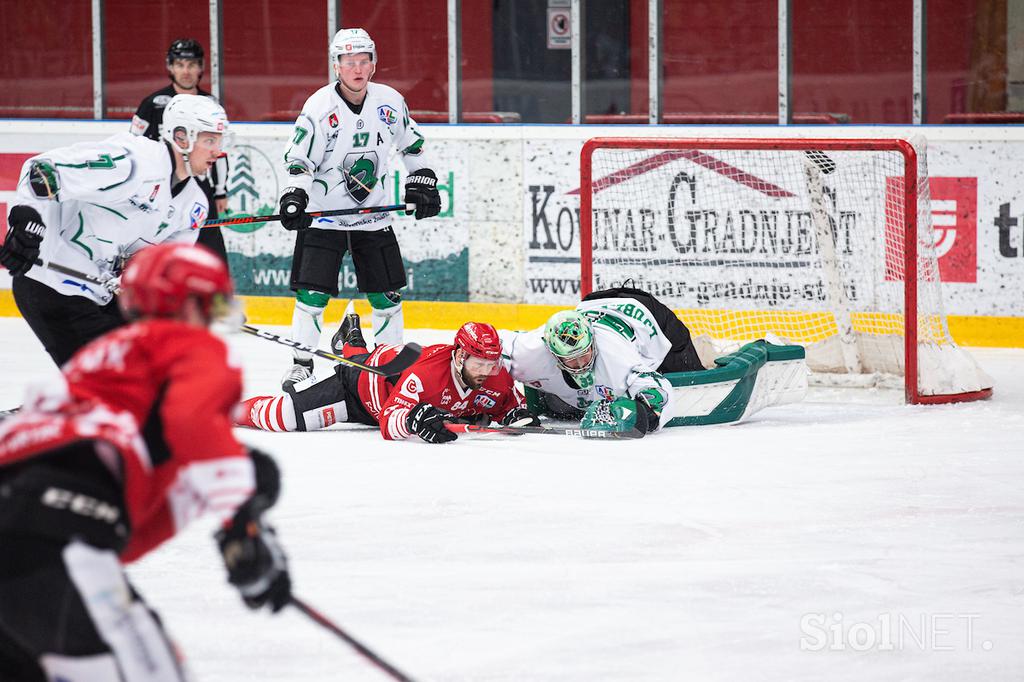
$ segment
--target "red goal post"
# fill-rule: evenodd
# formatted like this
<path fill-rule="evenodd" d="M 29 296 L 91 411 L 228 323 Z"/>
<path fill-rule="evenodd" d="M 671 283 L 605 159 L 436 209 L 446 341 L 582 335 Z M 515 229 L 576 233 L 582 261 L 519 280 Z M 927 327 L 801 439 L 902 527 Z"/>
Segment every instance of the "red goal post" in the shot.
<path fill-rule="evenodd" d="M 737 279 L 744 274 L 749 295 L 751 272 L 785 291 L 829 292 L 819 301 L 772 304 L 764 312 L 745 300 L 720 298 L 723 309 L 707 325 L 711 345 L 747 341 L 743 334 L 777 334 L 811 348 L 820 346 L 826 355 L 821 375 L 901 375 L 907 403 L 943 403 L 982 399 L 991 395 L 991 381 L 948 334 L 932 237 L 927 172 L 922 140 L 807 138 L 613 138 L 588 139 L 581 152 L 580 204 L 581 296 L 606 286 L 630 279 L 666 284 L 670 304 L 699 336 L 705 332 L 702 300 L 688 286 L 688 273 L 712 273 L 711 291 L 737 291 Z M 760 258 L 748 258 L 749 244 L 724 256 L 715 251 L 716 238 L 699 234 L 698 222 L 707 233 L 744 227 L 760 233 Z M 767 243 L 794 226 L 810 235 L 803 248 L 815 253 L 800 263 L 784 256 L 773 262 Z M 679 208 L 678 177 L 689 183 L 689 241 L 681 258 L 677 229 Z M 615 246 L 628 241 L 621 233 L 632 228 L 634 233 L 630 247 L 616 252 Z M 645 242 L 639 246 L 635 233 L 637 220 Z M 702 248 L 688 248 L 703 238 Z M 595 245 L 595 229 L 602 241 Z"/>

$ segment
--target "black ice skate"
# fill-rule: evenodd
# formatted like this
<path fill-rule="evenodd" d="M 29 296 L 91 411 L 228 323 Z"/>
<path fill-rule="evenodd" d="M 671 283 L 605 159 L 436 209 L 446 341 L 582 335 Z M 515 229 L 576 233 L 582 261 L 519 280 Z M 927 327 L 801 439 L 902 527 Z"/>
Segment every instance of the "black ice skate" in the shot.
<path fill-rule="evenodd" d="M 332 338 L 331 343 L 332 351 L 338 355 L 343 355 L 343 348 L 346 344 L 355 347 L 366 348 L 367 345 L 361 331 L 359 314 L 354 313 L 348 313 L 343 318 L 340 326 Z"/>

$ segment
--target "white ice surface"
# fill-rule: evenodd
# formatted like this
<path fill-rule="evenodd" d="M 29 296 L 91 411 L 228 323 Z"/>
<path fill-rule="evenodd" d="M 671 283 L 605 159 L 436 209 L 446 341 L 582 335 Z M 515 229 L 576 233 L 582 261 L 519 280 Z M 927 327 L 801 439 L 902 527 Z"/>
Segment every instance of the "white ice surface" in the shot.
<path fill-rule="evenodd" d="M 975 357 L 998 382 L 993 400 L 960 406 L 906 407 L 896 394 L 858 390 L 812 394 L 803 405 L 772 408 L 740 426 L 675 429 L 635 443 L 595 443 L 561 437 L 463 438 L 450 446 L 384 442 L 374 430 L 349 427 L 311 434 L 272 434 L 239 430 L 239 438 L 275 454 L 285 473 L 283 497 L 272 516 L 290 557 L 296 592 L 402 670 L 419 680 L 621 680 L 1020 680 L 1024 673 L 1024 350 L 974 350 Z M 129 570 L 130 578 L 164 619 L 199 681 L 385 680 L 382 674 L 317 625 L 290 609 L 277 616 L 248 612 L 226 582 L 206 524 L 198 524 Z M 4 374 L 0 407 L 18 405 L 25 384 L 56 373 L 21 319 L 0 318 Z M 232 338 L 247 371 L 247 395 L 272 392 L 288 362 L 289 350 L 250 336 Z M 423 343 L 444 340 L 451 332 L 412 331 L 407 336 Z"/>

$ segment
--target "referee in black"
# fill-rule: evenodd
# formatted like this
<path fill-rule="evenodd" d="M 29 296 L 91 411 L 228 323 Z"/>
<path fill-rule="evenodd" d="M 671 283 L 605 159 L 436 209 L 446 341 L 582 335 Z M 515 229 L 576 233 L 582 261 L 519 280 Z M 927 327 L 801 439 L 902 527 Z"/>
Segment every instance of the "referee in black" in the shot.
<path fill-rule="evenodd" d="M 178 39 L 173 42 L 167 52 L 166 66 L 171 83 L 143 99 L 132 120 L 131 133 L 158 140 L 165 106 L 177 94 L 201 95 L 213 98 L 212 94 L 199 87 L 204 68 L 204 49 L 195 39 Z M 206 194 L 209 206 L 207 219 L 214 219 L 227 210 L 227 184 L 228 164 L 226 156 L 221 156 L 206 178 L 196 178 Z M 213 250 L 227 263 L 227 255 L 223 236 L 220 228 L 207 228 L 200 230 L 198 242 Z"/>

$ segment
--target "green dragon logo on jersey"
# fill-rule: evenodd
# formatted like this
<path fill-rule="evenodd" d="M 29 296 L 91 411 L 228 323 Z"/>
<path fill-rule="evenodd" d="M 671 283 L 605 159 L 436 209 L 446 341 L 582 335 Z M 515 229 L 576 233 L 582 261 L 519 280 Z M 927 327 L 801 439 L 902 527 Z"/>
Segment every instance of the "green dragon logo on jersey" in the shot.
<path fill-rule="evenodd" d="M 348 194 L 358 203 L 363 203 L 376 185 L 378 180 L 376 176 L 377 166 L 377 152 L 365 152 L 363 153 L 351 153 L 346 155 L 343 165 L 340 169 L 345 177 L 345 184 Z"/>

